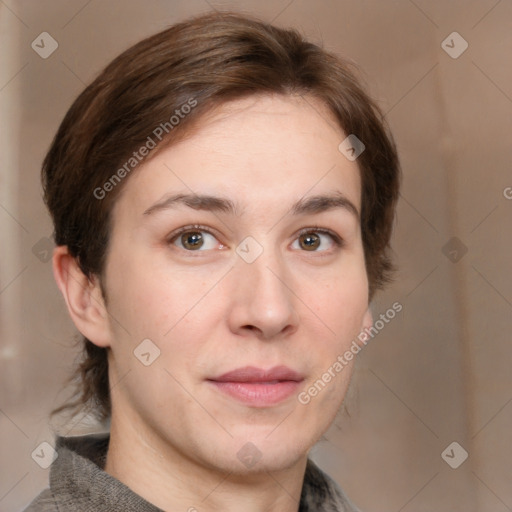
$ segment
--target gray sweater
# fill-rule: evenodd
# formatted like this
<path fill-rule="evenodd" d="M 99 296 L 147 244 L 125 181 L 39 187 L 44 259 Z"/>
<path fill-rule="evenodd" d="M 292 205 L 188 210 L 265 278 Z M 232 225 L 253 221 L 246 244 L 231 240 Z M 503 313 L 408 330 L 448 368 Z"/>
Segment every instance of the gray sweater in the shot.
<path fill-rule="evenodd" d="M 161 510 L 138 495 L 129 488 L 103 470 L 109 442 L 109 434 L 96 434 L 86 436 L 57 438 L 57 458 L 51 467 L 49 489 L 44 490 L 25 510 L 25 512 L 161 512 Z M 300 501 L 299 512 L 323 511 L 328 512 L 358 512 L 335 482 L 318 468 L 312 461 L 308 460 Z"/>

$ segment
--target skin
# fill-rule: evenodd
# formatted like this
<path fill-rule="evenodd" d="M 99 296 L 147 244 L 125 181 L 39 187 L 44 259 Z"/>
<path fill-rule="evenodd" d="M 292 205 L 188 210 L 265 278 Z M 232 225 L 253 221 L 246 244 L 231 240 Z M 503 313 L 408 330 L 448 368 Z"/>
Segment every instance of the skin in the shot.
<path fill-rule="evenodd" d="M 360 212 L 361 185 L 357 162 L 349 162 L 337 148 L 345 136 L 323 104 L 312 98 L 255 96 L 222 105 L 201 121 L 193 133 L 140 166 L 127 180 L 113 210 L 113 227 L 104 276 L 107 301 L 102 298 L 97 277 L 88 281 L 63 246 L 54 252 L 54 273 L 76 326 L 90 341 L 109 349 L 109 372 L 112 400 L 111 440 L 105 470 L 163 510 L 196 510 L 297 511 L 308 452 L 330 426 L 346 394 L 354 360 L 305 406 L 298 401 L 297 392 L 308 389 L 347 349 L 363 328 L 371 326 L 363 248 L 358 216 L 345 207 L 293 216 L 290 205 L 305 197 L 341 192 Z M 266 369 L 283 364 L 305 376 L 299 390 L 279 404 L 253 408 L 222 393 L 205 379 L 248 365 Z M 220 195 L 238 203 L 240 215 L 192 209 L 184 205 L 143 213 L 171 193 Z M 177 229 L 192 224 L 205 225 L 212 234 L 200 230 L 204 243 L 199 249 L 184 248 L 182 236 L 172 238 Z M 160 356 L 147 367 L 133 355 L 138 345 L 148 337 L 160 350 Z M 263 253 L 252 263 L 245 262 L 235 249 L 249 235 L 263 247 Z M 256 447 L 262 458 L 252 467 L 245 466 L 236 455 L 248 441 Z M 298 231 L 307 227 L 319 245 L 309 251 Z M 339 248 L 328 234 L 319 233 L 315 226 L 330 230 L 344 242 Z"/>

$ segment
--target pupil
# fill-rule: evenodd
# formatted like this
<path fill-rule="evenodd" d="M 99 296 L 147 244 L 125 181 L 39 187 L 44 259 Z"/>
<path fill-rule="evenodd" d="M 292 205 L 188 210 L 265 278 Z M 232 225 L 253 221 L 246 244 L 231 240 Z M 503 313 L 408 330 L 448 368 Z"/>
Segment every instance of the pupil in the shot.
<path fill-rule="evenodd" d="M 304 244 L 306 249 L 309 250 L 317 248 L 319 244 L 319 237 L 315 235 L 307 234 L 308 235 L 303 235 L 303 240 L 302 238 L 303 244 Z"/>
<path fill-rule="evenodd" d="M 194 233 L 189 233 L 182 236 L 182 242 L 185 248 L 194 248 L 201 247 L 203 242 L 201 233 L 197 232 L 192 232 Z"/>

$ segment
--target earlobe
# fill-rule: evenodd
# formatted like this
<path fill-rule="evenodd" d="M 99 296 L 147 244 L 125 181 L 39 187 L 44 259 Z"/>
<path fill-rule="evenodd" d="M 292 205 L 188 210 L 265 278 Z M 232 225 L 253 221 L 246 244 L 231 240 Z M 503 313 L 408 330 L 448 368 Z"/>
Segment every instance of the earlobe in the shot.
<path fill-rule="evenodd" d="M 363 319 L 360 332 L 357 338 L 357 343 L 360 347 L 364 347 L 370 339 L 370 329 L 373 325 L 373 316 L 371 310 L 369 306 L 363 317 Z"/>
<path fill-rule="evenodd" d="M 74 257 L 70 255 L 67 246 L 57 246 L 54 250 L 52 259 L 54 276 L 58 286 L 66 302 L 69 313 L 77 329 L 89 340 L 100 347 L 110 347 L 110 332 L 109 319 L 98 279 L 94 276 L 91 280 L 83 273 Z"/>
<path fill-rule="evenodd" d="M 364 316 L 363 319 L 362 329 L 366 331 L 370 329 L 370 328 L 373 324 L 373 316 L 370 308 L 369 306 Z"/>

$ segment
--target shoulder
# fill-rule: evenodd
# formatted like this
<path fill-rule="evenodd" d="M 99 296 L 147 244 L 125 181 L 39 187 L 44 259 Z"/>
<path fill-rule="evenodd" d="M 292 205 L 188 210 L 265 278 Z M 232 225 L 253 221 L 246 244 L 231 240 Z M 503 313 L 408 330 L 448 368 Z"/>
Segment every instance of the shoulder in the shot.
<path fill-rule="evenodd" d="M 50 489 L 45 489 L 33 500 L 23 512 L 59 512 L 57 505 L 53 496 Z"/>
<path fill-rule="evenodd" d="M 360 512 L 358 508 L 352 503 L 336 482 L 325 473 L 310 459 L 308 459 L 301 498 L 300 508 L 300 512 L 314 512 L 318 511 L 331 512 Z"/>
<path fill-rule="evenodd" d="M 55 442 L 57 456 L 51 466 L 49 478 L 49 488 L 43 490 L 22 512 L 62 512 L 70 510 L 83 510 L 80 505 L 78 508 L 75 502 L 83 495 L 90 495 L 88 485 L 102 477 L 97 476 L 102 473 L 101 466 L 104 460 L 109 438 L 108 434 L 102 433 L 82 436 L 66 437 L 56 437 Z"/>

